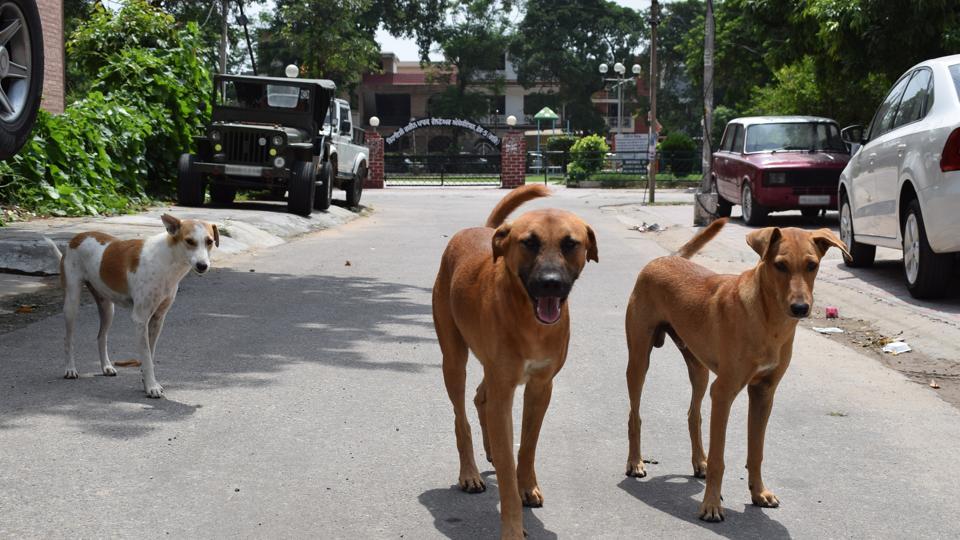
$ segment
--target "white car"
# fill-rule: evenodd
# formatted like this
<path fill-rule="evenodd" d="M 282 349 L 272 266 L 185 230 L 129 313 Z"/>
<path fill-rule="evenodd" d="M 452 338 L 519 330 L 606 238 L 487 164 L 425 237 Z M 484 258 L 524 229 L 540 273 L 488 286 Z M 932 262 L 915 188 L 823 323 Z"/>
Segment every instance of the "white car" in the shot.
<path fill-rule="evenodd" d="M 852 257 L 846 264 L 855 267 L 873 264 L 876 246 L 902 249 L 905 281 L 911 294 L 918 298 L 935 298 L 943 295 L 952 273 L 956 256 L 960 251 L 960 54 L 922 62 L 908 70 L 895 84 L 878 109 L 869 127 L 851 126 L 841 131 L 845 142 L 860 146 L 840 176 L 839 193 L 841 238 L 849 246 Z"/>

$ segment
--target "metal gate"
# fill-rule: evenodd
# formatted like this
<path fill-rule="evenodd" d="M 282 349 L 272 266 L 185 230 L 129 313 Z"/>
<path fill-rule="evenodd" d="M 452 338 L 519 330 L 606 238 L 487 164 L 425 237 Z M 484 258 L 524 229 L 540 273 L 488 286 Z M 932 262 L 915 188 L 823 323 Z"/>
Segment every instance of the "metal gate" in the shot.
<path fill-rule="evenodd" d="M 455 154 L 447 155 L 437 154 L 423 155 L 389 154 L 384 156 L 384 177 L 386 186 L 479 186 L 486 185 L 499 186 L 501 181 L 501 154 Z"/>

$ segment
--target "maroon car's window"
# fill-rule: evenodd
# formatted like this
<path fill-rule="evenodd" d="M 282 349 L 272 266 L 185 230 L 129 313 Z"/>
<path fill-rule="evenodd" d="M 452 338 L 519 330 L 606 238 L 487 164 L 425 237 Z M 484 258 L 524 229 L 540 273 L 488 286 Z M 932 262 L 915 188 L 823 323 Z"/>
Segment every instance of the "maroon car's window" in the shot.
<path fill-rule="evenodd" d="M 739 124 L 727 124 L 721 144 L 720 150 L 728 152 L 732 150 L 733 146 L 733 142 Z"/>
<path fill-rule="evenodd" d="M 931 76 L 929 70 L 925 69 L 918 69 L 911 79 L 905 90 L 899 106 L 897 114 L 893 127 L 893 129 L 918 120 L 923 117 L 924 109 L 924 105 Z"/>
<path fill-rule="evenodd" d="M 846 153 L 847 149 L 840 136 L 838 128 L 835 124 L 822 122 L 786 122 L 752 125 L 747 129 L 746 138 L 746 152 L 799 151 L 821 151 Z"/>
<path fill-rule="evenodd" d="M 908 75 L 899 80 L 885 99 L 878 110 L 871 125 L 869 139 L 872 140 L 892 129 L 900 100 L 903 94 L 904 90 L 910 79 Z"/>
<path fill-rule="evenodd" d="M 733 143 L 732 148 L 732 152 L 739 153 L 743 152 L 744 138 L 745 129 L 741 125 L 737 125 L 737 129 L 735 137 Z"/>
<path fill-rule="evenodd" d="M 950 72 L 954 83 L 958 98 L 960 98 L 960 64 L 956 64 L 949 67 Z"/>

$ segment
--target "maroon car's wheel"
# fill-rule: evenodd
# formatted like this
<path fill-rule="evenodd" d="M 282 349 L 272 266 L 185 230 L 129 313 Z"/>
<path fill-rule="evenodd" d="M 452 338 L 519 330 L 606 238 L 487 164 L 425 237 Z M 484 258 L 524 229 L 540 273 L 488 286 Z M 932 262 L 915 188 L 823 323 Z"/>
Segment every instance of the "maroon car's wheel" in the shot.
<path fill-rule="evenodd" d="M 711 192 L 716 198 L 717 203 L 716 210 L 717 217 L 730 217 L 732 209 L 732 204 L 724 199 L 719 193 L 716 179 L 714 178 L 711 183 Z"/>
<path fill-rule="evenodd" d="M 754 198 L 752 193 L 752 189 L 749 183 L 745 183 L 743 187 L 741 204 L 742 216 L 745 223 L 751 226 L 759 226 L 763 224 L 767 216 L 768 210 L 761 206 Z"/>

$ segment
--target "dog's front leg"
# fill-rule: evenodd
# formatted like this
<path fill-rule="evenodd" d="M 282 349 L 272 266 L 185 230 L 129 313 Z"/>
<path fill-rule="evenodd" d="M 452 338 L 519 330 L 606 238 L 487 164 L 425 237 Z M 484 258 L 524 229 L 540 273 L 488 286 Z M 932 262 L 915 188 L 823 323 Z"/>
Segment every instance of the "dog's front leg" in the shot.
<path fill-rule="evenodd" d="M 142 360 L 141 373 L 145 392 L 149 398 L 159 398 L 163 396 L 163 388 L 157 381 L 155 376 L 152 353 L 150 343 L 149 324 L 149 320 L 135 320 L 135 329 L 140 356 Z"/>
<path fill-rule="evenodd" d="M 726 430 L 731 406 L 736 396 L 742 388 L 742 384 L 734 384 L 719 375 L 710 390 L 712 399 L 710 429 L 710 437 L 707 463 L 706 486 L 703 502 L 700 507 L 699 514 L 700 519 L 706 521 L 721 521 L 725 518 L 721 500 L 721 492 L 724 469 L 724 451 Z"/>
<path fill-rule="evenodd" d="M 513 384 L 487 380 L 487 389 L 486 416 L 494 466 L 499 487 L 501 507 L 501 539 L 522 539 L 524 535 L 522 520 L 522 505 L 518 489 L 517 474 L 513 453 L 513 436 L 512 407 L 515 390 Z"/>
<path fill-rule="evenodd" d="M 774 508 L 779 506 L 779 501 L 775 494 L 766 488 L 761 475 L 766 427 L 772 408 L 775 391 L 783 372 L 778 371 L 748 387 L 749 404 L 748 421 L 748 452 L 747 459 L 748 481 L 752 502 L 757 506 Z"/>
<path fill-rule="evenodd" d="M 521 445 L 519 451 L 517 474 L 520 495 L 524 506 L 539 507 L 543 505 L 544 497 L 538 484 L 535 469 L 535 457 L 537 444 L 544 417 L 552 395 L 552 376 L 539 380 L 530 380 L 527 384 L 524 394 L 524 405 L 521 430 Z"/>

